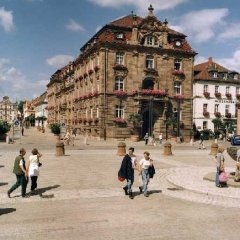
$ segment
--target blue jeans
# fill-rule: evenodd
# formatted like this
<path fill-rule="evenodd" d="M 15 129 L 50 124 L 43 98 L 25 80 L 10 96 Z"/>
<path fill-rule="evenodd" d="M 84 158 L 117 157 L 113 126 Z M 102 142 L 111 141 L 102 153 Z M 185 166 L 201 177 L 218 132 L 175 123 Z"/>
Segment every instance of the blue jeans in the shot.
<path fill-rule="evenodd" d="M 143 191 L 146 196 L 147 193 L 147 187 L 149 180 L 149 174 L 148 169 L 142 169 L 142 173 L 143 187 Z"/>
<path fill-rule="evenodd" d="M 128 189 L 128 193 L 132 192 L 132 188 L 133 182 L 135 180 L 131 179 L 127 179 L 127 183 L 125 187 L 126 188 Z"/>

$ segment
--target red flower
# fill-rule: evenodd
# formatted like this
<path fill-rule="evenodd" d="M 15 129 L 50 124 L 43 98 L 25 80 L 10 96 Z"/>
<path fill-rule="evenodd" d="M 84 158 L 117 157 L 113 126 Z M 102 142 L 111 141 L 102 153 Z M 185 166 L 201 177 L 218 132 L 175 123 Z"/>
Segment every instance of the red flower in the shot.
<path fill-rule="evenodd" d="M 113 93 L 118 97 L 126 97 L 127 95 L 127 91 L 119 90 L 115 90 Z"/>
<path fill-rule="evenodd" d="M 177 94 L 173 96 L 175 99 L 184 99 L 185 98 L 184 95 L 180 94 Z"/>

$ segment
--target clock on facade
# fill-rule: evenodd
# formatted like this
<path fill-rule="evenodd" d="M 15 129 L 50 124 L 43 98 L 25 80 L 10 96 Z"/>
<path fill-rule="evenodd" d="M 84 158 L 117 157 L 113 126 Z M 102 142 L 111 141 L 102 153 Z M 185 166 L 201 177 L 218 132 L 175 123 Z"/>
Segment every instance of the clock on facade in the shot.
<path fill-rule="evenodd" d="M 181 42 L 180 41 L 176 41 L 175 44 L 177 47 L 181 46 Z"/>

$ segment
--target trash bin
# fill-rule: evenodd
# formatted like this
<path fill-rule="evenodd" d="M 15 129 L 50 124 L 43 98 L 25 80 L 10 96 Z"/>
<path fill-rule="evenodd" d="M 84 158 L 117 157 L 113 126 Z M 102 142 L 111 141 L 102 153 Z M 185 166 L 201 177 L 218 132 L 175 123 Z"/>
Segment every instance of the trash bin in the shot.
<path fill-rule="evenodd" d="M 63 142 L 57 142 L 56 145 L 56 156 L 61 156 L 65 155 L 65 151 L 64 144 Z"/>
<path fill-rule="evenodd" d="M 117 155 L 120 156 L 124 156 L 126 153 L 126 144 L 123 142 L 119 142 L 118 145 Z"/>

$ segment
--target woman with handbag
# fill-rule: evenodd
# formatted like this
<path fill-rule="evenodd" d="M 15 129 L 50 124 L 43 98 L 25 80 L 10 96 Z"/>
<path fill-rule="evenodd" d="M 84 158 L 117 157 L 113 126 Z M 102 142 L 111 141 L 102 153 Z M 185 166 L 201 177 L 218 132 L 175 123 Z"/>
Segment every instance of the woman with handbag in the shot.
<path fill-rule="evenodd" d="M 30 155 L 28 160 L 27 163 L 27 169 L 28 175 L 31 179 L 31 194 L 33 194 L 35 190 L 36 192 L 37 186 L 37 181 L 39 174 L 39 168 L 42 164 L 40 163 L 39 159 L 42 155 L 42 153 L 41 155 L 35 147 L 32 151 L 32 155 Z"/>
<path fill-rule="evenodd" d="M 219 177 L 222 172 L 225 172 L 224 165 L 224 161 L 225 161 L 223 153 L 224 152 L 224 148 L 223 147 L 219 147 L 218 150 L 218 152 L 215 157 L 216 161 L 216 165 L 217 169 L 216 174 L 216 180 L 215 178 L 216 187 L 223 187 L 223 184 L 220 182 Z"/>
<path fill-rule="evenodd" d="M 144 192 L 144 196 L 147 197 L 149 196 L 147 190 L 147 184 L 148 186 L 150 176 L 149 175 L 149 167 L 153 165 L 153 160 L 149 158 L 150 154 L 150 153 L 146 151 L 144 153 L 144 158 L 140 160 L 139 165 L 139 174 L 141 174 L 143 183 L 143 185 L 139 187 L 141 193 L 142 191 Z"/>

